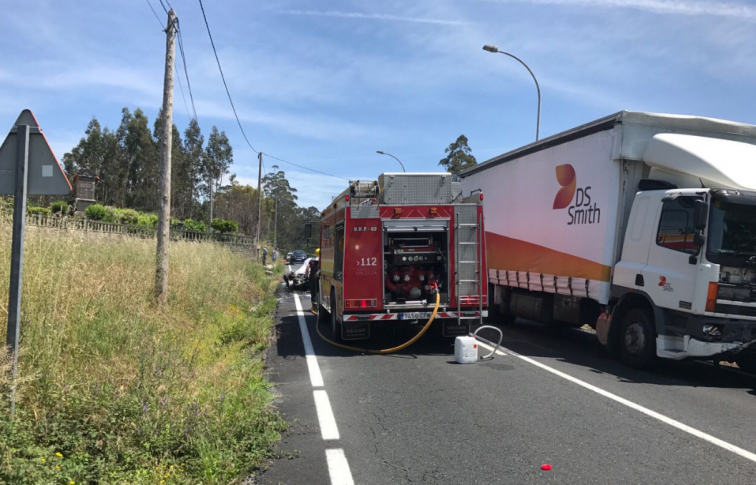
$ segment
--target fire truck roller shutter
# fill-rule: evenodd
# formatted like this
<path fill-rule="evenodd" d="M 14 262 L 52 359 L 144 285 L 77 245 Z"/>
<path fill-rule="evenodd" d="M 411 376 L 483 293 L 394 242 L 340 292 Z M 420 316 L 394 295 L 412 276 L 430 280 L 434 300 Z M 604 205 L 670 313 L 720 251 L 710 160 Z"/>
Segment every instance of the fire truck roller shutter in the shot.
<path fill-rule="evenodd" d="M 443 232 L 448 230 L 448 221 L 444 220 L 424 220 L 421 219 L 417 220 L 407 220 L 385 221 L 383 222 L 385 232 Z"/>

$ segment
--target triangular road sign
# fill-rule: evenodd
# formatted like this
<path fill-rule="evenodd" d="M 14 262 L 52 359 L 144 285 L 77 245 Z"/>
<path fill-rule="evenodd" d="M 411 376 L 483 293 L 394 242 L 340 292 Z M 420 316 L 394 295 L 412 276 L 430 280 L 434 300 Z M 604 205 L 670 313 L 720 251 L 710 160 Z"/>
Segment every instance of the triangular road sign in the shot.
<path fill-rule="evenodd" d="M 15 188 L 17 153 L 17 145 L 16 126 L 25 125 L 30 125 L 29 146 L 28 179 L 27 195 L 66 195 L 70 193 L 72 188 L 66 175 L 52 151 L 38 123 L 30 109 L 23 110 L 0 148 L 0 195 L 14 194 Z"/>

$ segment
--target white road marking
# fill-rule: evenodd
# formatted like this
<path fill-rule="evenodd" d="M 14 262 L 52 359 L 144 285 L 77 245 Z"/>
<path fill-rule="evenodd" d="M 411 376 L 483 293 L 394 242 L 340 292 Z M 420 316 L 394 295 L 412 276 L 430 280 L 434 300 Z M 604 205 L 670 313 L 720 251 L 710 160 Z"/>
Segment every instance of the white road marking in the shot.
<path fill-rule="evenodd" d="M 346 458 L 343 449 L 325 449 L 330 479 L 332 485 L 353 485 L 354 483 L 347 459 Z"/>
<path fill-rule="evenodd" d="M 323 440 L 339 440 L 340 436 L 333 411 L 326 391 L 322 389 L 315 389 L 313 393 L 321 434 Z M 294 294 L 295 305 L 307 363 L 311 381 L 313 387 L 324 387 L 322 376 L 307 328 L 305 316 L 298 295 Z M 352 474 L 343 449 L 326 449 L 326 457 L 331 485 L 354 485 Z"/>
<path fill-rule="evenodd" d="M 701 431 L 654 411 L 583 381 L 535 360 L 507 349 L 512 355 L 551 373 L 587 389 L 639 412 L 722 448 L 754 462 L 756 462 L 756 454 L 741 448 Z"/>
<path fill-rule="evenodd" d="M 311 381 L 312 387 L 324 387 L 324 383 L 307 328 L 305 317 L 298 295 L 294 294 L 294 299 L 297 312 L 298 321 L 305 352 L 305 356 Z"/>
<path fill-rule="evenodd" d="M 317 414 L 323 440 L 336 440 L 340 439 L 339 433 L 326 390 L 315 390 L 313 392 Z"/>

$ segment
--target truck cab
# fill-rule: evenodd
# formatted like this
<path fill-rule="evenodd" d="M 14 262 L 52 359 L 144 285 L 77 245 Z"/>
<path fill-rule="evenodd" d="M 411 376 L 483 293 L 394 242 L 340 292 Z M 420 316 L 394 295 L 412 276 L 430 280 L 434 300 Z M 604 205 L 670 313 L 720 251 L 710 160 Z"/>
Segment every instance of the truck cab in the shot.
<path fill-rule="evenodd" d="M 642 181 L 633 202 L 624 237 L 621 260 L 615 266 L 612 282 L 612 297 L 616 303 L 611 310 L 611 326 L 604 318 L 597 327 L 600 340 L 614 345 L 629 363 L 640 365 L 654 356 L 678 360 L 690 357 L 735 360 L 745 369 L 754 371 L 756 347 L 750 347 L 756 339 L 756 191 L 744 190 L 740 185 L 751 185 L 756 167 L 740 164 L 740 173 L 731 170 L 727 181 L 722 175 L 732 149 L 723 151 L 720 155 L 704 157 L 690 145 L 699 142 L 692 137 L 663 135 L 653 139 L 648 149 L 653 179 Z M 666 144 L 663 170 L 654 161 L 654 144 Z M 707 175 L 707 180 L 690 174 Z M 724 149 L 723 140 L 715 140 Z"/>

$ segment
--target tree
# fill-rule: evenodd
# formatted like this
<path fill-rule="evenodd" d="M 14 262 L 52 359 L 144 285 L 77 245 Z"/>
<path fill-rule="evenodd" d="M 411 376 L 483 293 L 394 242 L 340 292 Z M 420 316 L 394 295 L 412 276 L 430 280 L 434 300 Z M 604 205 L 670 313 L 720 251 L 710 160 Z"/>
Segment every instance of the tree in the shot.
<path fill-rule="evenodd" d="M 452 143 L 445 149 L 446 157 L 439 161 L 439 165 L 443 166 L 445 170 L 451 173 L 456 174 L 463 170 L 478 164 L 475 158 L 471 153 L 471 149 L 468 145 L 468 138 L 462 134 Z"/>
<path fill-rule="evenodd" d="M 224 176 L 228 175 L 230 167 L 233 162 L 233 151 L 228 139 L 224 131 L 219 132 L 217 126 L 213 126 L 204 154 L 202 175 L 206 182 L 205 188 L 205 192 L 209 199 L 211 204 L 213 204 L 214 194 L 218 192 L 219 188 L 223 186 L 223 180 Z"/>
<path fill-rule="evenodd" d="M 198 189 L 202 181 L 201 177 L 202 175 L 204 160 L 204 139 L 199 125 L 196 119 L 192 119 L 185 131 L 184 135 L 185 159 L 184 161 L 185 165 L 182 169 L 186 182 L 187 187 L 191 185 L 189 197 L 191 201 L 187 209 L 189 217 L 194 217 L 195 211 L 199 203 L 199 194 Z"/>

